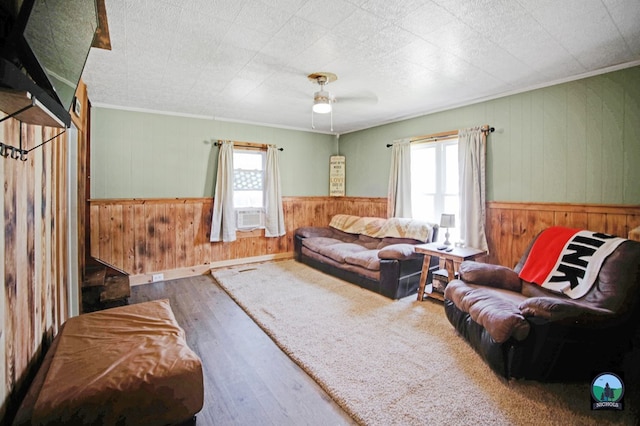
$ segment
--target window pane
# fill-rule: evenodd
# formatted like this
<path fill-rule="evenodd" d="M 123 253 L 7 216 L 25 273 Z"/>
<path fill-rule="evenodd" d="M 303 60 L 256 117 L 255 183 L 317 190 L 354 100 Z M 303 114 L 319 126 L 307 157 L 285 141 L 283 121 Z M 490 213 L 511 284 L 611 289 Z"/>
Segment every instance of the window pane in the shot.
<path fill-rule="evenodd" d="M 453 196 L 447 196 L 444 196 L 444 211 L 441 213 L 446 213 L 455 214 L 456 216 L 456 223 L 458 222 L 459 210 L 459 198 L 457 195 Z"/>
<path fill-rule="evenodd" d="M 445 145 L 445 160 L 446 164 L 445 175 L 446 175 L 445 182 L 445 194 L 458 194 L 459 190 L 458 183 L 458 148 L 457 144 L 451 144 Z"/>
<path fill-rule="evenodd" d="M 412 213 L 414 218 L 426 220 L 436 223 L 440 223 L 440 217 L 442 213 L 451 213 L 456 215 L 456 224 L 459 224 L 458 165 L 458 151 L 457 140 L 451 140 L 434 143 L 429 143 L 411 146 L 412 166 Z M 449 229 L 450 241 L 457 241 L 459 233 L 458 227 Z M 439 240 L 444 241 L 445 229 L 440 234 Z"/>
<path fill-rule="evenodd" d="M 422 145 L 415 148 L 412 147 L 411 156 L 412 189 L 418 193 L 428 193 L 432 194 L 436 192 L 436 153 L 435 146 L 428 146 Z"/>
<path fill-rule="evenodd" d="M 262 170 L 242 170 L 234 169 L 234 191 L 252 190 L 256 190 L 263 191 L 263 182 L 264 178 Z"/>
<path fill-rule="evenodd" d="M 234 150 L 233 158 L 234 162 L 234 208 L 263 207 L 264 165 L 265 153 L 261 151 L 250 151 Z"/>
<path fill-rule="evenodd" d="M 262 191 L 234 191 L 234 208 L 260 207 L 263 207 L 263 195 Z"/>
<path fill-rule="evenodd" d="M 413 218 L 435 222 L 435 213 L 434 208 L 435 204 L 434 195 L 422 195 L 421 197 L 412 197 L 412 214 Z"/>
<path fill-rule="evenodd" d="M 416 145 L 411 147 L 411 155 L 412 217 L 424 220 L 433 221 L 435 201 L 435 196 L 437 185 L 436 150 L 434 145 Z"/>
<path fill-rule="evenodd" d="M 255 170 L 263 170 L 263 157 L 262 152 L 242 152 L 234 151 L 233 157 L 234 163 L 234 169 Z"/>

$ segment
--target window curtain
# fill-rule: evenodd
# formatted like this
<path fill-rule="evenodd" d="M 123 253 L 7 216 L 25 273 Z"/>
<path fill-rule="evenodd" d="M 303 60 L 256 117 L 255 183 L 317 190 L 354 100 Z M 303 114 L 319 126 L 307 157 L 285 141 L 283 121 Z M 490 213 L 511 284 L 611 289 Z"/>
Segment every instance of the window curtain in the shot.
<path fill-rule="evenodd" d="M 270 145 L 267 149 L 265 177 L 265 237 L 279 237 L 285 235 L 286 231 L 285 229 L 281 190 L 278 157 L 278 152 L 275 146 Z"/>
<path fill-rule="evenodd" d="M 211 242 L 231 242 L 236 240 L 235 211 L 233 201 L 233 175 L 234 171 L 233 160 L 233 141 L 224 141 L 220 143 L 218 158 L 218 165 L 213 207 L 212 220 L 210 239 Z"/>
<path fill-rule="evenodd" d="M 410 141 L 407 139 L 393 142 L 392 149 L 391 168 L 390 173 L 388 190 L 387 217 L 412 217 L 411 192 L 411 158 Z"/>
<path fill-rule="evenodd" d="M 485 179 L 486 135 L 479 126 L 475 128 L 459 130 L 458 149 L 458 155 L 460 186 L 460 236 L 467 246 L 488 251 L 488 247 L 485 229 L 486 218 L 485 203 Z"/>

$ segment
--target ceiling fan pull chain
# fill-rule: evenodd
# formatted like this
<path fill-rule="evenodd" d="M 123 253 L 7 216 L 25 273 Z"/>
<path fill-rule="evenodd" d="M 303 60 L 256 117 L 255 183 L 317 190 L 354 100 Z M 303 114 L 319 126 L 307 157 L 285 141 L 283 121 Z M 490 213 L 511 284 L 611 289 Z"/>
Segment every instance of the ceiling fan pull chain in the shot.
<path fill-rule="evenodd" d="M 314 113 L 312 109 L 311 121 L 311 125 L 312 129 L 315 129 L 314 122 Z"/>
<path fill-rule="evenodd" d="M 331 130 L 333 133 L 333 107 L 330 112 L 330 122 Z"/>

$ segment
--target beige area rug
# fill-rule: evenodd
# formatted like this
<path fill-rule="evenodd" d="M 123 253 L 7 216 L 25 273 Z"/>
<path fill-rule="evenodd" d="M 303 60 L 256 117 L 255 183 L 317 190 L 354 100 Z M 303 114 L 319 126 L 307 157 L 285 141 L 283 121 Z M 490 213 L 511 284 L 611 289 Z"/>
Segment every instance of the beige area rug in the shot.
<path fill-rule="evenodd" d="M 239 266 L 213 271 L 213 276 L 230 295 L 273 339 L 288 355 L 306 371 L 358 422 L 369 425 L 553 425 L 569 425 L 638 424 L 638 419 L 626 400 L 627 408 L 621 412 L 590 410 L 590 384 L 545 384 L 528 381 L 505 381 L 493 373 L 457 333 L 446 318 L 442 304 L 434 301 L 417 302 L 414 297 L 394 301 L 318 271 L 292 260 L 278 262 Z"/>

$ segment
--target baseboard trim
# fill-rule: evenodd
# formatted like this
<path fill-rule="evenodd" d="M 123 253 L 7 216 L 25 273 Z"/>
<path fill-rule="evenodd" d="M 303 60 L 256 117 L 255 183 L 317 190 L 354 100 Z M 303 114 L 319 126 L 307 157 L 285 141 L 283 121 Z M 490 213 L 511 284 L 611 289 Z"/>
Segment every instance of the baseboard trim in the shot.
<path fill-rule="evenodd" d="M 269 255 L 250 257 L 245 258 L 231 259 L 222 261 L 210 262 L 210 269 L 214 269 L 245 264 L 263 262 L 277 260 L 284 260 L 291 259 L 295 256 L 293 252 L 288 252 L 284 253 L 280 253 Z"/>
<path fill-rule="evenodd" d="M 211 262 L 207 265 L 200 265 L 192 267 L 180 268 L 170 270 L 158 271 L 151 273 L 132 275 L 129 276 L 130 284 L 132 286 L 142 285 L 154 282 L 154 276 L 162 274 L 162 280 L 157 281 L 164 281 L 183 278 L 200 275 L 205 275 L 209 274 L 211 269 L 226 267 L 245 264 L 264 262 L 268 261 L 292 259 L 295 256 L 293 252 L 282 253 L 244 258 L 232 259 L 221 261 Z"/>
<path fill-rule="evenodd" d="M 192 276 L 205 275 L 210 273 L 210 267 L 206 264 L 192 267 L 180 268 L 170 270 L 158 271 L 152 273 L 146 274 L 130 275 L 129 278 L 131 286 L 146 284 L 154 282 L 154 275 L 158 275 L 162 274 L 163 279 L 157 281 L 165 281 L 170 280 L 190 277 Z"/>

